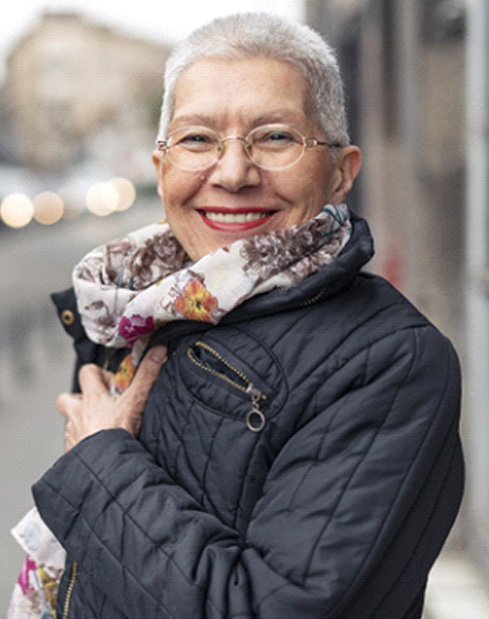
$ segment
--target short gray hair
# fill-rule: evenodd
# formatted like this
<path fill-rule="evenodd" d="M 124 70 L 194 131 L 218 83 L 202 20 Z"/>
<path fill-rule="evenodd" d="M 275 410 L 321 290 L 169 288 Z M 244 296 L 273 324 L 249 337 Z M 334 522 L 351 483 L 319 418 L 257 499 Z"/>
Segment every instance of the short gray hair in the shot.
<path fill-rule="evenodd" d="M 218 18 L 197 29 L 175 48 L 167 60 L 164 81 L 165 87 L 158 135 L 158 139 L 164 139 L 167 135 L 174 111 L 174 93 L 177 81 L 184 70 L 202 58 L 242 58 L 265 57 L 287 62 L 299 69 L 309 86 L 311 110 L 315 120 L 324 132 L 327 140 L 344 146 L 350 143 L 347 127 L 343 85 L 334 51 L 315 31 L 305 25 L 287 21 L 282 18 L 264 13 L 245 13 Z"/>

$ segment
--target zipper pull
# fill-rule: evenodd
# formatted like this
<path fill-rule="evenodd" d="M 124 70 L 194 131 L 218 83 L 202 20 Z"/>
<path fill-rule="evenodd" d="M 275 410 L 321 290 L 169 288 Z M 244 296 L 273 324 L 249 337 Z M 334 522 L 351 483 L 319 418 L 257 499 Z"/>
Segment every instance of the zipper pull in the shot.
<path fill-rule="evenodd" d="M 259 404 L 260 399 L 263 397 L 262 393 L 250 383 L 246 391 L 251 397 L 251 409 L 246 416 L 246 424 L 249 429 L 254 432 L 260 432 L 264 428 L 266 421 L 265 415 L 263 413 L 260 409 Z"/>

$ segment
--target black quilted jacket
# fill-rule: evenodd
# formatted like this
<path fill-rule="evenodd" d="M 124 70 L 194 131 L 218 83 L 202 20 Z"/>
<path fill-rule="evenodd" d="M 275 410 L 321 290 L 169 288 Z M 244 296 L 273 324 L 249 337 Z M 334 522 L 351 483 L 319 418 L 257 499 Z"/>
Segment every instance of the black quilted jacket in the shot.
<path fill-rule="evenodd" d="M 139 440 L 122 430 L 107 430 L 89 437 L 59 459 L 32 489 L 42 517 L 66 549 L 69 557 L 59 594 L 58 618 L 202 619 L 259 617 L 266 619 L 412 619 L 420 617 L 427 574 L 453 522 L 462 496 L 463 468 L 459 438 L 459 366 L 451 344 L 395 290 L 382 279 L 358 271 L 373 253 L 366 223 L 355 218 L 353 237 L 337 261 L 290 290 L 271 292 L 247 301 L 216 327 L 185 321 L 170 324 L 157 337 L 169 345 L 169 357 L 149 398 Z M 85 340 L 78 321 L 68 327 L 75 339 L 81 362 L 101 360 L 105 352 Z M 56 296 L 60 312 L 74 302 L 68 293 Z"/>

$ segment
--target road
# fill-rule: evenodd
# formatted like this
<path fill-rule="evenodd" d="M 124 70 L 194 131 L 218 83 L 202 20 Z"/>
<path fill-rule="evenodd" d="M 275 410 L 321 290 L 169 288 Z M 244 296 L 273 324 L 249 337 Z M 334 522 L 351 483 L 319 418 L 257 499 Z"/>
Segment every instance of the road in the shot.
<path fill-rule="evenodd" d="M 51 228 L 47 228 L 32 224 L 24 230 L 0 230 L 0 263 L 2 267 L 0 287 L 0 463 L 2 474 L 0 521 L 0 614 L 5 612 L 13 585 L 17 578 L 23 559 L 23 553 L 8 532 L 32 505 L 30 486 L 63 452 L 63 422 L 55 407 L 56 396 L 69 388 L 73 358 L 71 343 L 58 323 L 54 307 L 49 298 L 49 293 L 69 287 L 72 266 L 91 248 L 161 218 L 162 212 L 158 200 L 146 201 L 126 212 L 113 215 L 108 218 L 96 218 L 88 215 L 74 222 L 62 222 Z"/>

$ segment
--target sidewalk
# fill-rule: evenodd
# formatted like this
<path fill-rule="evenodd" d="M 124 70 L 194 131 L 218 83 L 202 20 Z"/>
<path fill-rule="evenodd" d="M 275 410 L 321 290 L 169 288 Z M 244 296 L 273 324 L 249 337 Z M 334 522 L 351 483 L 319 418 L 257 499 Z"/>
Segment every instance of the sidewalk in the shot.
<path fill-rule="evenodd" d="M 489 619 L 489 584 L 485 581 L 483 576 L 463 553 L 447 551 L 441 554 L 431 571 L 425 601 L 425 612 L 422 619 Z"/>

